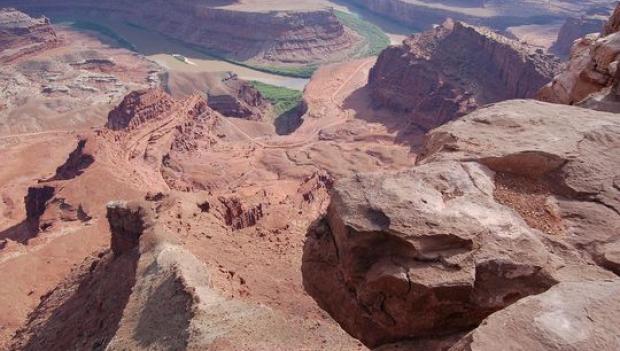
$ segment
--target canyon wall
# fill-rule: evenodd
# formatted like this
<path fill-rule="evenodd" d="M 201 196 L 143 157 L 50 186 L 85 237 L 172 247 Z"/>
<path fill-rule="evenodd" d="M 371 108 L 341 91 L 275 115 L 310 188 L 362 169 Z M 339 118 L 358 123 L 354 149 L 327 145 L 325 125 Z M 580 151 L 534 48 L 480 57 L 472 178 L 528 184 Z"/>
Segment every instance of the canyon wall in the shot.
<path fill-rule="evenodd" d="M 60 42 L 48 19 L 44 17 L 38 18 L 33 18 L 23 13 L 11 8 L 2 8 L 0 11 L 0 63 L 7 63 L 23 56 L 50 48 L 55 46 Z"/>
<path fill-rule="evenodd" d="M 347 2 L 363 7 L 375 13 L 414 27 L 424 29 L 443 22 L 447 17 L 472 24 L 488 26 L 500 30 L 504 30 L 508 27 L 529 24 L 544 24 L 574 16 L 584 15 L 591 9 L 610 6 L 611 2 L 604 4 L 596 0 L 572 0 L 564 1 L 562 6 L 550 6 L 547 0 L 515 1 L 449 0 L 436 1 L 418 0 L 348 0 Z"/>
<path fill-rule="evenodd" d="M 570 56 L 571 49 L 575 41 L 590 33 L 597 33 L 601 31 L 606 22 L 604 19 L 597 17 L 582 17 L 580 18 L 570 18 L 562 25 L 556 41 L 550 49 L 554 53 L 559 56 L 566 57 Z"/>
<path fill-rule="evenodd" d="M 472 111 L 481 105 L 513 98 L 531 97 L 553 77 L 560 63 L 554 57 L 485 29 L 457 22 L 447 21 L 443 25 L 423 33 L 417 34 L 404 41 L 403 45 L 391 47 L 382 52 L 371 71 L 368 84 L 374 103 L 401 113 L 415 125 L 427 130 Z"/>
<path fill-rule="evenodd" d="M 13 4 L 22 9 L 43 13 L 67 15 L 75 15 L 94 18 L 108 18 L 127 21 L 150 30 L 155 30 L 173 38 L 234 60 L 245 61 L 251 60 L 256 63 L 301 65 L 314 64 L 328 60 L 341 51 L 355 48 L 361 39 L 342 25 L 330 9 L 320 9 L 304 11 L 280 11 L 276 10 L 267 12 L 238 10 L 224 6 L 216 7 L 213 3 L 157 0 L 137 3 L 125 0 L 117 0 L 102 2 L 92 1 L 47 1 L 21 1 Z"/>

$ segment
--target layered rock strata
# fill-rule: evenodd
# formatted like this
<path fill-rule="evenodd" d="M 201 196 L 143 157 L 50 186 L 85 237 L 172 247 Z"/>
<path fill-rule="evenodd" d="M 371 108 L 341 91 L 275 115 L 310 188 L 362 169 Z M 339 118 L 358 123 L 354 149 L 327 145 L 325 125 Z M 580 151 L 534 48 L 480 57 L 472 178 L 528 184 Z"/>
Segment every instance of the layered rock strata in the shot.
<path fill-rule="evenodd" d="M 33 18 L 24 13 L 12 8 L 0 8 L 0 63 L 8 63 L 26 55 L 42 51 L 53 47 L 59 44 L 59 40 L 48 19 L 44 17 L 38 18 Z"/>
<path fill-rule="evenodd" d="M 190 2 L 179 0 L 169 1 L 159 0 L 140 3 L 124 0 L 117 0 L 102 2 L 92 1 L 37 1 L 20 1 L 14 5 L 20 8 L 49 14 L 70 12 L 90 18 L 104 18 L 127 21 L 150 30 L 155 30 L 173 38 L 229 58 L 241 61 L 251 60 L 261 64 L 281 64 L 300 65 L 315 64 L 340 56 L 342 51 L 356 48 L 360 42 L 360 38 L 342 24 L 331 9 L 319 9 L 303 11 L 262 11 L 240 10 L 223 6 L 228 4 L 201 2 Z M 239 29 L 248 25 L 252 27 Z"/>
<path fill-rule="evenodd" d="M 483 105 L 512 98 L 522 98 L 534 96 L 538 90 L 552 78 L 559 66 L 557 59 L 538 50 L 509 39 L 483 28 L 471 26 L 460 22 L 446 21 L 444 24 L 426 32 L 415 35 L 404 41 L 403 45 L 391 47 L 383 51 L 371 71 L 368 84 L 374 103 L 401 113 L 415 125 L 428 130 L 470 112 Z"/>

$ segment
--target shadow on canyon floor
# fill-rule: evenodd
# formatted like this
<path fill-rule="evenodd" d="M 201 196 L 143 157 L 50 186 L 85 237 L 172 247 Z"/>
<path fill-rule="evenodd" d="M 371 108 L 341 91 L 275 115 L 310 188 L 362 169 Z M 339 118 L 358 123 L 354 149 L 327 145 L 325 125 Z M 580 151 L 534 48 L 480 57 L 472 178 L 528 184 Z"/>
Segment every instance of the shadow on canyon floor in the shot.
<path fill-rule="evenodd" d="M 353 110 L 355 118 L 363 120 L 370 123 L 378 123 L 383 125 L 389 133 L 395 135 L 394 142 L 410 146 L 412 152 L 417 153 L 420 151 L 424 140 L 425 131 L 421 129 L 414 124 L 402 113 L 391 111 L 387 109 L 378 107 L 373 105 L 369 90 L 366 86 L 356 90 L 344 100 L 343 108 Z"/>
<path fill-rule="evenodd" d="M 42 297 L 42 302 L 30 315 L 26 330 L 33 331 L 29 338 L 22 338 L 23 345 L 15 345 L 15 349 L 24 350 L 66 350 L 75 349 L 104 350 L 115 334 L 117 330 L 134 285 L 136 280 L 136 271 L 139 254 L 136 252 L 118 257 L 114 257 L 113 253 L 99 254 L 103 258 L 87 260 L 81 268 L 71 280 Z M 50 316 L 46 316 L 46 311 L 53 311 Z M 20 339 L 21 330 L 17 332 L 17 339 Z"/>

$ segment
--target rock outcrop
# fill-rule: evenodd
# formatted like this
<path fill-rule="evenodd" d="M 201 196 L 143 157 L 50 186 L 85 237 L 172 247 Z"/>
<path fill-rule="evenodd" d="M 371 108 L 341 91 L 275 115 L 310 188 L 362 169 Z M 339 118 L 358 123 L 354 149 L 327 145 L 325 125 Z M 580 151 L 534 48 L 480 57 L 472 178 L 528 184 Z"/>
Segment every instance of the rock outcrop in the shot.
<path fill-rule="evenodd" d="M 97 148 L 95 140 L 88 140 L 87 138 L 83 138 L 78 141 L 76 149 L 70 153 L 65 163 L 58 167 L 54 176 L 49 180 L 68 180 L 76 177 L 83 173 L 83 171 L 95 162 L 94 154 Z"/>
<path fill-rule="evenodd" d="M 220 90 L 216 89 L 212 89 L 207 93 L 209 106 L 223 115 L 229 117 L 235 117 L 253 120 L 261 120 L 270 107 L 270 103 L 261 94 L 261 93 L 248 82 L 240 79 L 234 75 L 230 75 L 222 80 L 225 89 Z"/>
<path fill-rule="evenodd" d="M 60 42 L 48 19 L 44 17 L 38 18 L 33 18 L 24 13 L 12 8 L 0 8 L 0 62 L 5 64 L 23 56 L 45 50 L 55 46 Z"/>
<path fill-rule="evenodd" d="M 530 350 L 537 351 L 557 350 L 576 351 L 617 350 L 620 346 L 620 341 L 617 337 L 617 326 L 620 321 L 620 281 L 577 282 L 568 282 L 559 284 L 541 295 L 526 298 L 507 308 L 491 316 L 478 328 L 448 351 L 455 351 Z"/>
<path fill-rule="evenodd" d="M 157 218 L 160 214 L 151 203 L 116 201 L 107 204 L 107 216 L 111 233 L 111 248 L 88 258 L 78 267 L 56 288 L 44 296 L 40 304 L 29 316 L 27 324 L 17 332 L 8 350 L 74 349 L 123 350 L 204 350 L 208 349 L 283 350 L 291 347 L 290 339 L 304 340 L 304 331 L 296 330 L 286 317 L 271 309 L 237 299 L 227 299 L 213 288 L 210 268 L 180 244 L 175 237 Z"/>
<path fill-rule="evenodd" d="M 575 41 L 591 33 L 600 33 L 607 21 L 600 16 L 583 16 L 578 18 L 568 18 L 562 26 L 556 40 L 550 50 L 555 54 L 562 57 L 568 57 L 570 53 Z"/>
<path fill-rule="evenodd" d="M 161 117 L 173 110 L 176 106 L 176 102 L 166 93 L 160 89 L 155 88 L 136 91 L 132 92 L 126 96 L 120 104 L 109 113 L 106 127 L 113 130 L 132 129 L 152 119 Z"/>
<path fill-rule="evenodd" d="M 592 287 L 593 296 L 579 301 L 595 306 L 610 299 L 618 281 L 617 259 L 620 234 L 615 228 L 620 228 L 620 191 L 616 184 L 619 178 L 620 121 L 616 115 L 532 101 L 514 100 L 489 106 L 430 132 L 416 167 L 406 172 L 365 174 L 336 182 L 327 215 L 310 230 L 304 253 L 303 273 L 306 289 L 347 331 L 371 347 L 412 339 L 419 342 L 435 339 L 451 340 L 483 323 L 481 327 L 459 342 L 457 350 L 491 350 L 490 341 L 499 329 L 508 334 L 502 321 L 521 315 L 513 320 L 514 328 L 546 312 L 558 313 L 568 301 L 538 309 L 535 300 L 548 301 L 558 294 L 574 295 L 573 286 Z M 528 349 L 565 350 L 563 342 L 549 332 L 551 319 L 537 318 L 544 328 L 528 339 Z M 602 317 L 589 328 L 580 328 L 580 343 L 597 338 L 615 318 L 599 309 L 595 313 Z M 565 310 L 572 320 L 585 321 L 588 317 L 581 308 Z M 604 338 L 603 349 L 612 351 L 618 340 Z M 541 294 L 555 285 L 559 287 L 535 298 L 512 305 L 526 296 Z M 516 333 L 526 338 L 528 328 Z M 484 340 L 479 349 L 477 339 Z M 619 333 L 616 326 L 610 334 Z"/>
<path fill-rule="evenodd" d="M 220 197 L 219 199 L 219 205 L 225 224 L 229 226 L 234 230 L 238 230 L 256 225 L 259 220 L 264 216 L 263 209 L 264 205 L 260 203 L 253 206 L 244 205 L 239 198 L 235 197 L 228 198 Z"/>
<path fill-rule="evenodd" d="M 368 83 L 374 103 L 402 113 L 415 125 L 428 130 L 468 113 L 485 104 L 513 98 L 533 97 L 539 89 L 551 79 L 559 67 L 559 63 L 554 57 L 485 29 L 449 20 L 442 25 L 423 33 L 415 35 L 404 41 L 403 45 L 391 47 L 383 51 L 376 64 L 371 71 Z"/>
<path fill-rule="evenodd" d="M 543 101 L 565 104 L 576 105 L 603 111 L 620 112 L 620 93 L 618 85 L 618 68 L 620 48 L 620 7 L 617 7 L 602 33 L 589 35 L 577 41 L 573 46 L 569 62 L 565 70 L 558 75 L 538 93 L 538 98 Z"/>

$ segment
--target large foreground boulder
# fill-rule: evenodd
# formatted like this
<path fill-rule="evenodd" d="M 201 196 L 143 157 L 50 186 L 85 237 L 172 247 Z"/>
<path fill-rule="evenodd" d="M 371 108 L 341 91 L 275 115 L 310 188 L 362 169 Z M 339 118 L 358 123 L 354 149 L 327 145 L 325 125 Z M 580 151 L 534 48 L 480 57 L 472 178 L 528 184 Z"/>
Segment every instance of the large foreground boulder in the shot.
<path fill-rule="evenodd" d="M 526 298 L 502 311 L 491 316 L 478 328 L 453 347 L 449 351 L 489 351 L 502 350 L 509 351 L 516 350 L 541 351 L 552 350 L 575 351 L 611 351 L 620 349 L 620 339 L 618 335 L 618 326 L 620 322 L 620 281 L 581 282 L 561 283 L 543 294 Z"/>
<path fill-rule="evenodd" d="M 599 281 L 616 278 L 620 237 L 620 189 L 617 185 L 620 172 L 620 120 L 617 115 L 532 101 L 515 100 L 490 106 L 430 132 L 417 167 L 407 172 L 365 174 L 336 182 L 328 214 L 310 230 L 305 248 L 303 272 L 306 289 L 348 332 L 372 347 L 405 340 L 451 339 L 478 326 L 485 318 L 527 296 L 541 294 L 560 282 Z M 550 350 L 565 350 L 560 343 Z"/>

